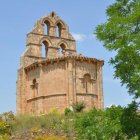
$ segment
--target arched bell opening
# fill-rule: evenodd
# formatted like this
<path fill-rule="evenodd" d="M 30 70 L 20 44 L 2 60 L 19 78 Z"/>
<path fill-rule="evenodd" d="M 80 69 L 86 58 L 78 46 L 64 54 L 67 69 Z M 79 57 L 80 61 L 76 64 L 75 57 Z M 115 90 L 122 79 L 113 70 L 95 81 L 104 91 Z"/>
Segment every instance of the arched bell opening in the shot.
<path fill-rule="evenodd" d="M 43 57 L 47 57 L 48 50 L 49 44 L 47 41 L 43 41 L 42 44 L 41 48 L 42 52 L 41 50 L 41 56 Z"/>
<path fill-rule="evenodd" d="M 50 23 L 47 19 L 45 22 L 44 20 L 44 34 L 49 36 L 50 34 Z"/>
<path fill-rule="evenodd" d="M 62 29 L 62 24 L 61 23 L 57 23 L 56 28 L 56 37 L 61 37 Z"/>
<path fill-rule="evenodd" d="M 66 45 L 63 43 L 62 43 L 58 46 L 60 47 L 59 50 L 59 56 L 61 56 L 65 55 L 65 53 Z"/>

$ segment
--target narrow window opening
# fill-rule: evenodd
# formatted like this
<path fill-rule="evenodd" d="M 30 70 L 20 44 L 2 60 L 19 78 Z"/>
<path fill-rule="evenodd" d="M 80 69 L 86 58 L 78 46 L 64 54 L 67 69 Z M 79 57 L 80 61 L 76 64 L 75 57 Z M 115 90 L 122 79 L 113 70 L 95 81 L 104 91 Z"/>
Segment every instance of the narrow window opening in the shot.
<path fill-rule="evenodd" d="M 46 48 L 44 44 L 42 44 L 42 57 L 46 57 Z"/>
<path fill-rule="evenodd" d="M 42 57 L 47 57 L 48 47 L 48 43 L 45 41 L 43 41 L 42 44 Z"/>
<path fill-rule="evenodd" d="M 46 24 L 44 24 L 44 34 L 47 35 L 48 35 L 48 28 Z"/>
<path fill-rule="evenodd" d="M 65 51 L 66 47 L 65 44 L 62 43 L 60 46 L 59 51 L 59 56 L 61 56 L 65 55 Z"/>
<path fill-rule="evenodd" d="M 57 25 L 56 28 L 56 37 L 59 37 L 59 29 Z"/>
<path fill-rule="evenodd" d="M 61 37 L 61 34 L 62 26 L 59 22 L 56 27 L 56 35 L 57 37 Z"/>
<path fill-rule="evenodd" d="M 44 33 L 45 35 L 49 35 L 50 28 L 50 24 L 49 21 L 45 21 L 44 24 Z"/>

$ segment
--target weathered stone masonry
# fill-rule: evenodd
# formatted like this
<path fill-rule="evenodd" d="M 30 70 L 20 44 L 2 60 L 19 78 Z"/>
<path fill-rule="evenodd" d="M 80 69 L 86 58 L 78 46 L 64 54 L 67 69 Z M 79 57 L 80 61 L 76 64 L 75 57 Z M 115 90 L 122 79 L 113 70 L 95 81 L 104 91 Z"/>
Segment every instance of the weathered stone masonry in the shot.
<path fill-rule="evenodd" d="M 103 60 L 98 60 L 94 58 L 90 58 L 82 55 L 78 55 L 76 51 L 76 43 L 74 39 L 70 33 L 69 34 L 69 29 L 65 22 L 60 19 L 55 12 L 49 13 L 49 15 L 38 20 L 35 24 L 33 31 L 27 34 L 27 38 L 26 49 L 20 59 L 20 67 L 18 71 L 17 90 L 17 113 L 20 114 L 28 113 L 37 114 L 48 113 L 54 108 L 58 109 L 58 111 L 63 112 L 66 107 L 70 107 L 74 102 L 84 101 L 86 106 L 86 111 L 94 107 L 101 109 L 103 108 L 102 69 L 103 64 Z M 43 46 L 45 51 L 45 56 L 43 56 L 43 52 L 42 50 Z"/>

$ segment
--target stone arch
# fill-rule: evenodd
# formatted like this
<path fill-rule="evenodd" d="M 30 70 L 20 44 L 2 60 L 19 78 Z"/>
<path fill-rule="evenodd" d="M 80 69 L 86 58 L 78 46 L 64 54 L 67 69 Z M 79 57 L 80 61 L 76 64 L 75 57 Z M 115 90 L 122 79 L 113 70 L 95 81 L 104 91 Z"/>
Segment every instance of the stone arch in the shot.
<path fill-rule="evenodd" d="M 55 26 L 55 25 L 50 18 L 46 17 L 42 19 L 42 24 L 44 24 L 46 20 L 47 21 L 50 23 L 50 26 Z"/>
<path fill-rule="evenodd" d="M 48 18 L 44 18 L 42 21 L 42 25 L 44 26 L 44 34 L 49 36 L 50 34 L 50 30 L 52 26 L 54 26 L 53 22 Z"/>
<path fill-rule="evenodd" d="M 69 49 L 67 42 L 65 40 L 61 40 L 57 45 L 59 48 L 63 43 L 65 45 L 65 49 Z"/>
<path fill-rule="evenodd" d="M 41 56 L 43 57 L 47 57 L 48 52 L 48 48 L 49 46 L 47 41 L 45 39 L 42 43 L 41 48 Z"/>
<path fill-rule="evenodd" d="M 64 55 L 65 55 L 65 53 L 68 48 L 68 44 L 64 41 L 60 41 L 57 46 L 58 48 L 59 46 L 59 56 Z"/>
<path fill-rule="evenodd" d="M 44 23 L 44 34 L 46 35 L 50 35 L 50 23 L 47 19 Z"/>
<path fill-rule="evenodd" d="M 58 23 L 56 26 L 56 37 L 61 37 L 62 33 L 62 24 Z"/>
<path fill-rule="evenodd" d="M 47 41 L 49 46 L 52 46 L 52 43 L 50 39 L 48 38 L 50 37 L 42 37 L 39 42 L 40 46 L 43 42 L 43 41 Z"/>
<path fill-rule="evenodd" d="M 89 73 L 85 73 L 84 76 L 86 78 L 90 78 L 91 80 L 91 75 Z"/>
<path fill-rule="evenodd" d="M 66 24 L 60 19 L 55 22 L 55 26 L 58 26 L 56 25 L 61 24 L 62 28 L 65 29 L 66 29 Z"/>
<path fill-rule="evenodd" d="M 57 20 L 55 24 L 56 30 L 56 37 L 62 37 L 63 31 L 66 27 L 66 26 L 62 20 L 58 20 L 58 22 Z"/>
<path fill-rule="evenodd" d="M 44 37 L 46 38 L 42 38 L 40 42 L 41 46 L 41 50 L 40 48 L 41 52 L 41 56 L 43 57 L 47 57 L 48 55 L 48 49 L 51 45 L 52 47 L 52 43 L 51 42 L 48 38 Z"/>

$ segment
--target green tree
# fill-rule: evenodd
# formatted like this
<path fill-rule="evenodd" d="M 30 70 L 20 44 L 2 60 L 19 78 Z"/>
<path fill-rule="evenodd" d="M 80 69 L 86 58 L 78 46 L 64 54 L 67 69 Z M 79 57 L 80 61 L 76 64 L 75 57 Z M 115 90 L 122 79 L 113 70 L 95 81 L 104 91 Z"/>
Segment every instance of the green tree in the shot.
<path fill-rule="evenodd" d="M 121 126 L 120 119 L 123 112 L 123 108 L 119 106 L 120 107 L 111 106 L 113 107 L 106 109 L 108 110 L 102 111 L 104 110 L 98 110 L 94 109 L 89 112 L 86 113 L 86 112 L 82 114 L 83 115 L 77 117 L 75 121 L 75 131 L 77 135 L 76 136 L 78 140 L 120 140 L 125 140 L 126 136 L 122 131 Z"/>
<path fill-rule="evenodd" d="M 97 26 L 96 29 L 95 33 L 97 37 L 100 41 L 103 41 L 104 47 L 110 51 L 116 51 L 117 53 L 115 57 L 110 59 L 109 63 L 113 65 L 115 70 L 114 78 L 120 78 L 122 85 L 126 84 L 129 93 L 135 97 L 137 98 L 140 97 L 140 0 L 116 0 L 116 2 L 115 2 L 107 8 L 106 13 L 108 17 L 107 22 L 103 24 Z"/>
<path fill-rule="evenodd" d="M 135 137 L 133 136 L 138 136 L 139 138 L 139 140 L 140 140 L 140 116 L 138 108 L 140 107 L 140 104 L 135 102 L 134 100 L 132 103 L 127 106 L 129 107 L 125 107 L 121 116 L 120 122 L 121 122 L 122 127 L 122 131 L 127 135 L 129 139 Z"/>

